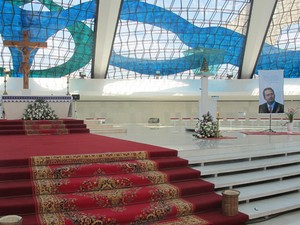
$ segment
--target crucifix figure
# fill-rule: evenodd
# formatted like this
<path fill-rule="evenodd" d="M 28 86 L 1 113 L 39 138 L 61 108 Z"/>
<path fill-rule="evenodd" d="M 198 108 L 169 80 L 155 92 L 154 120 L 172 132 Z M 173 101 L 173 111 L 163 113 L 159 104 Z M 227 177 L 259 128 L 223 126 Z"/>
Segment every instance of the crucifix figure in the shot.
<path fill-rule="evenodd" d="M 19 68 L 19 72 L 23 74 L 23 88 L 27 90 L 29 86 L 29 82 L 28 78 L 30 73 L 30 54 L 34 49 L 39 48 L 46 48 L 48 43 L 44 42 L 30 42 L 29 39 L 29 33 L 26 29 L 24 32 L 23 30 L 23 41 L 6 41 L 8 40 L 3 41 L 4 46 L 7 47 L 16 47 L 18 51 L 22 53 L 23 60 Z"/>

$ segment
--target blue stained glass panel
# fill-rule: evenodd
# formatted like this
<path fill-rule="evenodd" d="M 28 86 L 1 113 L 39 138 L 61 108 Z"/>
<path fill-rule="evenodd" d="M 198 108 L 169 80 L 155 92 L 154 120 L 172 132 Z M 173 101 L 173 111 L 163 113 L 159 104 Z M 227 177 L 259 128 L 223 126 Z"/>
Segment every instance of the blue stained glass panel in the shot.
<path fill-rule="evenodd" d="M 295 6 L 300 5 L 300 0 L 292 0 L 286 1 L 282 0 L 278 0 L 275 11 L 273 15 L 271 23 L 260 55 L 258 61 L 255 71 L 256 75 L 258 72 L 258 70 L 284 70 L 284 78 L 300 78 L 300 35 L 299 22 L 300 8 Z"/>
<path fill-rule="evenodd" d="M 87 76 L 91 76 L 91 61 L 94 51 L 94 22 L 96 6 L 96 1 L 79 1 L 63 0 L 59 1 L 45 0 L 36 1 L 0 0 L 0 9 L 3 15 L 0 19 L 0 28 L 2 40 L 9 41 L 23 41 L 23 33 L 25 30 L 29 32 L 29 42 L 40 42 L 47 43 L 47 48 L 31 48 L 29 63 L 31 68 L 30 77 L 60 77 L 68 75 L 74 76 L 78 76 L 80 71 L 84 70 Z M 23 59 L 22 52 L 23 47 L 11 46 L 7 47 L 2 45 L 2 55 L 0 62 L 2 68 L 8 68 L 12 71 L 11 75 L 14 77 L 22 77 L 23 75 L 19 69 Z"/>
<path fill-rule="evenodd" d="M 108 78 L 114 79 L 119 78 L 127 78 L 154 77 L 157 72 L 163 77 L 174 78 L 190 78 L 194 76 L 200 68 L 205 58 L 212 73 L 217 77 L 224 77 L 229 70 L 237 72 L 240 65 L 245 39 L 245 33 L 250 5 L 248 1 L 215 1 L 191 0 L 187 1 L 179 0 L 165 0 L 159 1 L 149 0 L 139 1 L 125 0 L 121 12 L 120 19 L 111 57 Z M 210 54 L 210 57 L 199 52 L 196 54 L 184 54 L 188 51 L 191 52 L 197 49 L 202 49 L 207 52 L 213 49 L 215 55 Z M 241 16 L 246 19 L 244 23 L 238 22 Z"/>

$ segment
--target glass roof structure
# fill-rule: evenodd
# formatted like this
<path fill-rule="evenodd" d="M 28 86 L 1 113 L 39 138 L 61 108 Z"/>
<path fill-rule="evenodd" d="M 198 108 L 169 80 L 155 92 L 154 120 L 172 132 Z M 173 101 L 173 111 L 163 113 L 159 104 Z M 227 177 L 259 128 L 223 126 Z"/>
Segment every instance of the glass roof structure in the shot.
<path fill-rule="evenodd" d="M 79 75 L 79 71 L 84 71 L 90 75 L 92 66 L 91 63 L 93 57 L 94 47 L 94 28 L 96 1 L 68 0 L 59 1 L 45 0 L 35 1 L 26 0 L 22 1 L 16 0 L 0 0 L 0 12 L 1 10 L 0 28 L 2 39 L 0 46 L 1 54 L 0 67 L 10 69 L 12 77 L 23 77 L 19 70 L 21 64 L 23 60 L 22 53 L 22 48 L 13 47 L 5 47 L 2 40 L 13 41 L 23 41 L 23 30 L 29 31 L 30 42 L 47 42 L 47 48 L 43 49 L 38 48 L 31 49 L 30 58 L 31 72 L 30 77 L 46 77 L 51 78 L 60 77 L 68 75 L 75 76 Z"/>
<path fill-rule="evenodd" d="M 124 1 L 122 8 L 110 63 L 109 77 L 119 78 L 120 76 L 129 78 L 136 77 L 145 77 L 157 74 L 174 78 L 181 78 L 183 79 L 192 78 L 200 72 L 203 61 L 205 59 L 212 74 L 216 74 L 221 77 L 227 75 L 227 71 L 231 71 L 237 73 L 238 67 L 241 63 L 241 57 L 243 50 L 246 35 L 247 19 L 249 16 L 250 2 L 244 0 L 232 1 L 197 1 L 193 0 L 185 1 L 182 0 L 174 1 L 167 0 L 163 1 L 148 0 L 144 1 Z M 239 24 L 239 17 L 246 18 Z"/>
<path fill-rule="evenodd" d="M 212 79 L 226 79 L 229 74 L 236 78 L 241 78 L 241 67 L 246 63 L 243 59 L 247 53 L 245 47 L 249 41 L 249 27 L 253 18 L 253 2 L 260 0 L 122 0 L 120 7 L 111 46 L 107 45 L 110 53 L 105 73 L 100 76 L 107 79 L 198 79 L 200 74 L 209 74 Z M 87 78 L 95 78 L 95 65 L 101 58 L 95 58 L 95 49 L 103 39 L 96 35 L 98 24 L 104 19 L 100 13 L 101 1 L 91 0 L 0 0 L 0 9 L 1 13 L 0 24 L 1 37 L 0 42 L 0 76 L 4 75 L 3 69 L 10 69 L 12 77 L 23 77 L 19 67 L 25 62 L 23 48 L 16 45 L 11 46 L 4 45 L 8 41 L 12 43 L 24 41 L 23 31 L 29 31 L 29 42 L 36 43 L 47 43 L 47 48 L 31 47 L 29 57 L 30 77 L 39 77 L 58 78 L 66 76 L 79 77 L 84 73 Z M 299 20 L 300 0 L 277 0 L 265 31 L 262 43 L 258 42 L 256 46 L 259 50 L 250 79 L 259 70 L 284 70 L 284 78 L 299 78 L 300 47 Z"/>
<path fill-rule="evenodd" d="M 299 78 L 300 74 L 299 66 L 300 60 L 300 26 L 299 21 L 300 1 L 288 0 L 278 0 L 267 34 L 262 50 L 257 63 L 256 70 L 261 70 L 284 69 L 284 78 Z"/>

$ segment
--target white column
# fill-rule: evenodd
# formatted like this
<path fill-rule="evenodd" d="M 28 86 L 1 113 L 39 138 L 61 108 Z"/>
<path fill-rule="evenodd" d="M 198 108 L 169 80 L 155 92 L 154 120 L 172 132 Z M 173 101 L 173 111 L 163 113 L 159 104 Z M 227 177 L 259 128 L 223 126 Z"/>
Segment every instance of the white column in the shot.
<path fill-rule="evenodd" d="M 109 64 L 110 55 L 116 31 L 116 27 L 118 23 L 119 15 L 122 2 L 121 0 L 99 0 L 98 9 L 98 18 L 95 33 L 96 33 L 95 44 L 95 56 L 93 65 L 94 67 L 94 78 L 99 79 L 104 79 L 108 68 Z"/>
<path fill-rule="evenodd" d="M 240 67 L 241 71 L 241 79 L 249 79 L 254 71 L 256 63 L 258 59 L 261 47 L 264 42 L 265 36 L 268 31 L 269 24 L 273 15 L 274 9 L 276 7 L 277 1 L 273 0 L 252 0 L 252 7 L 250 18 L 248 22 L 248 29 L 243 58 L 243 65 Z M 282 18 L 284 22 L 287 19 Z"/>
<path fill-rule="evenodd" d="M 202 77 L 201 75 L 201 94 L 199 108 L 199 118 L 201 118 L 203 114 L 205 114 L 209 111 L 208 106 L 208 76 L 203 75 Z"/>

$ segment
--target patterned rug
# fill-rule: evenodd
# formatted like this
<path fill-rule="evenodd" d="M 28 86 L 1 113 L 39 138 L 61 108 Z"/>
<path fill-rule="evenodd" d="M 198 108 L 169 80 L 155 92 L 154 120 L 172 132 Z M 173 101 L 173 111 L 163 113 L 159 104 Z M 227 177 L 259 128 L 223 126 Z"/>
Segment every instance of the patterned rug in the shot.
<path fill-rule="evenodd" d="M 79 211 L 75 210 L 62 213 L 41 214 L 40 217 L 41 224 L 54 224 L 58 225 L 71 224 L 104 224 L 111 225 L 128 224 L 132 225 L 145 224 L 149 224 L 160 220 L 177 217 L 182 217 L 191 215 L 193 211 L 193 205 L 183 200 L 177 199 L 172 199 L 172 200 L 153 202 L 146 204 L 140 204 L 133 207 L 117 207 L 113 209 L 89 210 L 83 211 Z M 194 219 L 197 219 L 198 225 L 207 224 L 212 224 L 203 219 L 194 217 Z"/>
<path fill-rule="evenodd" d="M 64 165 L 75 164 L 82 164 L 99 162 L 100 163 L 108 162 L 121 161 L 140 159 L 144 159 L 148 158 L 148 153 L 144 151 L 135 151 L 131 152 L 111 152 L 95 154 L 89 154 L 67 155 L 61 155 L 41 156 L 37 156 L 31 157 L 31 165 L 33 166 L 50 165 L 61 165 L 66 164 Z"/>
<path fill-rule="evenodd" d="M 24 128 L 27 135 L 43 135 L 48 134 L 57 135 L 64 134 L 68 134 L 69 132 L 65 125 L 63 120 L 24 120 Z"/>
<path fill-rule="evenodd" d="M 89 129 L 86 128 L 86 125 L 83 120 L 69 119 L 45 120 L 23 120 L 0 120 L 0 136 L 3 135 L 58 135 L 76 133 L 89 133 Z"/>
<path fill-rule="evenodd" d="M 238 225 L 245 224 L 249 217 L 242 213 L 232 216 L 226 216 L 221 213 L 222 196 L 214 192 L 214 185 L 200 178 L 200 171 L 188 167 L 188 161 L 177 156 L 172 149 L 165 149 L 159 154 L 154 151 L 129 151 L 60 155 L 34 156 L 29 158 L 29 167 L 22 169 L 15 169 L 13 173 L 5 175 L 3 170 L 2 181 L 7 179 L 10 181 L 0 183 L 0 216 L 13 214 L 22 215 L 24 225 L 120 225 L 145 225 L 149 224 L 162 225 L 219 225 L 223 224 Z M 11 183 L 10 177 L 16 177 L 20 172 L 24 174 L 20 178 Z M 140 148 L 145 148 L 145 145 L 139 145 Z M 117 145 L 124 148 L 125 146 Z"/>
<path fill-rule="evenodd" d="M 166 171 L 158 171 L 159 163 L 149 159 L 146 152 L 125 152 L 79 155 L 47 156 L 40 156 L 31 158 L 33 186 L 36 207 L 38 214 L 39 225 L 56 224 L 58 225 L 69 224 L 148 224 L 154 222 L 158 224 L 163 224 L 160 220 L 180 218 L 168 224 L 179 224 L 182 222 L 189 222 L 189 224 L 212 224 L 205 220 L 193 215 L 194 207 L 192 203 L 181 198 L 181 187 L 175 184 L 170 184 L 174 179 L 174 172 Z M 176 179 L 182 179 L 182 176 L 178 175 Z M 184 176 L 189 176 L 184 173 Z"/>

